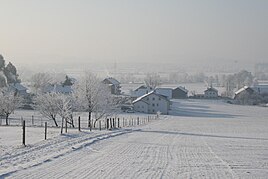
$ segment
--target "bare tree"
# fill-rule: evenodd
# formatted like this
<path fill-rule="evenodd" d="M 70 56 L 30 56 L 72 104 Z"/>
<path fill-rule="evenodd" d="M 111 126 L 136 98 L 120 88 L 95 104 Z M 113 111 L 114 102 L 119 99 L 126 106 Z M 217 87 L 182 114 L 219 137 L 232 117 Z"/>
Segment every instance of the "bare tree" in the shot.
<path fill-rule="evenodd" d="M 6 125 L 8 125 L 8 119 L 11 113 L 13 113 L 15 109 L 19 108 L 22 104 L 22 98 L 15 93 L 2 89 L 1 91 L 0 89 L 0 114 L 4 116 L 5 116 L 6 121 Z"/>

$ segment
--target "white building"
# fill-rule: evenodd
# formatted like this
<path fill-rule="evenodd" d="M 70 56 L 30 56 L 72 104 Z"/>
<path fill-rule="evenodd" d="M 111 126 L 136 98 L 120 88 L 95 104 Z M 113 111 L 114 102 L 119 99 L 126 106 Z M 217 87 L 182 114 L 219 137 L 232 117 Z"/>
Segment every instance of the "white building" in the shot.
<path fill-rule="evenodd" d="M 151 114 L 156 114 L 158 111 L 162 113 L 160 114 L 168 114 L 168 112 L 170 108 L 170 102 L 165 96 L 158 94 L 153 91 L 149 92 L 149 93 L 142 96 L 133 101 L 134 110 L 138 112 L 146 113 Z"/>

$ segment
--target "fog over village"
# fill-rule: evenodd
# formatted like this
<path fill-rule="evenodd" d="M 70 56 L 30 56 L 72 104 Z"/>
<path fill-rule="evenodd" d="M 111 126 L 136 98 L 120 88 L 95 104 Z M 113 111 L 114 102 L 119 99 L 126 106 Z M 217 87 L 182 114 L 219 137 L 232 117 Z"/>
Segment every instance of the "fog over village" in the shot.
<path fill-rule="evenodd" d="M 193 179 L 268 178 L 268 20 L 268 1 L 234 0 L 217 1 L 179 0 L 124 0 L 112 1 L 31 0 L 25 1 L 15 0 L 0 0 L 0 178 L 172 178 Z"/>

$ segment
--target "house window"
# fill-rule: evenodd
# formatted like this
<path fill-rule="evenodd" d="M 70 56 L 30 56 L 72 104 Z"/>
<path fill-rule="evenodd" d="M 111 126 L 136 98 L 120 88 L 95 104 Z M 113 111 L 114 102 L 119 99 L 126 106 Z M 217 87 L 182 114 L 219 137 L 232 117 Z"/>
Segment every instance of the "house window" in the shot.
<path fill-rule="evenodd" d="M 155 106 L 154 102 L 152 105 L 153 106 Z"/>
<path fill-rule="evenodd" d="M 159 106 L 158 102 L 156 105 L 157 106 Z"/>
<path fill-rule="evenodd" d="M 147 101 L 149 101 L 149 97 L 147 97 Z"/>
<path fill-rule="evenodd" d="M 152 110 L 152 112 L 155 112 L 155 110 Z"/>
<path fill-rule="evenodd" d="M 152 99 L 153 100 L 155 100 L 154 96 Z"/>

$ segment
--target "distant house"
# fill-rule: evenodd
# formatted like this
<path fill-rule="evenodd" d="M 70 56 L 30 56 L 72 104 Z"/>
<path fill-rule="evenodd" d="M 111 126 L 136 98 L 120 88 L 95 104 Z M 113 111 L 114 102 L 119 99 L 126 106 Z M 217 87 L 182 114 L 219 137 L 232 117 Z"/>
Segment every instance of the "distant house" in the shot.
<path fill-rule="evenodd" d="M 264 95 L 268 95 L 268 84 L 256 84 L 258 85 L 253 85 L 252 88 L 257 94 Z"/>
<path fill-rule="evenodd" d="M 54 93 L 52 92 L 56 93 L 69 94 L 71 94 L 73 91 L 72 86 L 67 85 L 55 84 L 53 85 L 48 85 L 44 90 L 45 93 Z"/>
<path fill-rule="evenodd" d="M 182 99 L 187 98 L 188 90 L 186 90 L 186 89 L 182 87 L 168 88 L 160 87 L 162 88 L 156 88 L 155 91 L 157 93 L 165 96 L 169 99 Z"/>
<path fill-rule="evenodd" d="M 212 87 L 207 88 L 204 92 L 204 98 L 218 98 L 218 90 Z"/>
<path fill-rule="evenodd" d="M 160 114 L 168 114 L 168 112 L 170 108 L 170 102 L 165 96 L 158 94 L 153 91 L 149 92 L 149 93 L 142 96 L 133 101 L 134 110 L 138 112 L 146 113 L 151 114 L 156 114 L 158 111 L 162 113 Z"/>
<path fill-rule="evenodd" d="M 10 85 L 9 83 L 8 90 L 11 91 L 12 91 L 22 96 L 26 96 L 28 94 L 27 91 L 28 89 L 26 87 L 19 83 L 11 83 Z"/>
<path fill-rule="evenodd" d="M 151 87 L 145 86 L 147 85 L 143 85 L 134 90 L 132 96 L 135 97 L 139 97 L 149 93 L 149 92 L 153 91 L 153 88 Z"/>
<path fill-rule="evenodd" d="M 235 94 L 234 99 L 238 99 L 243 98 L 243 97 L 252 95 L 254 92 L 254 91 L 251 87 L 245 86 L 244 87 L 235 92 Z"/>
<path fill-rule="evenodd" d="M 121 85 L 120 87 L 120 82 L 114 78 L 110 77 L 108 78 L 106 78 L 102 81 L 103 83 L 108 85 L 111 92 L 111 94 L 113 94 L 117 95 L 121 94 L 121 89 L 120 91 Z"/>

